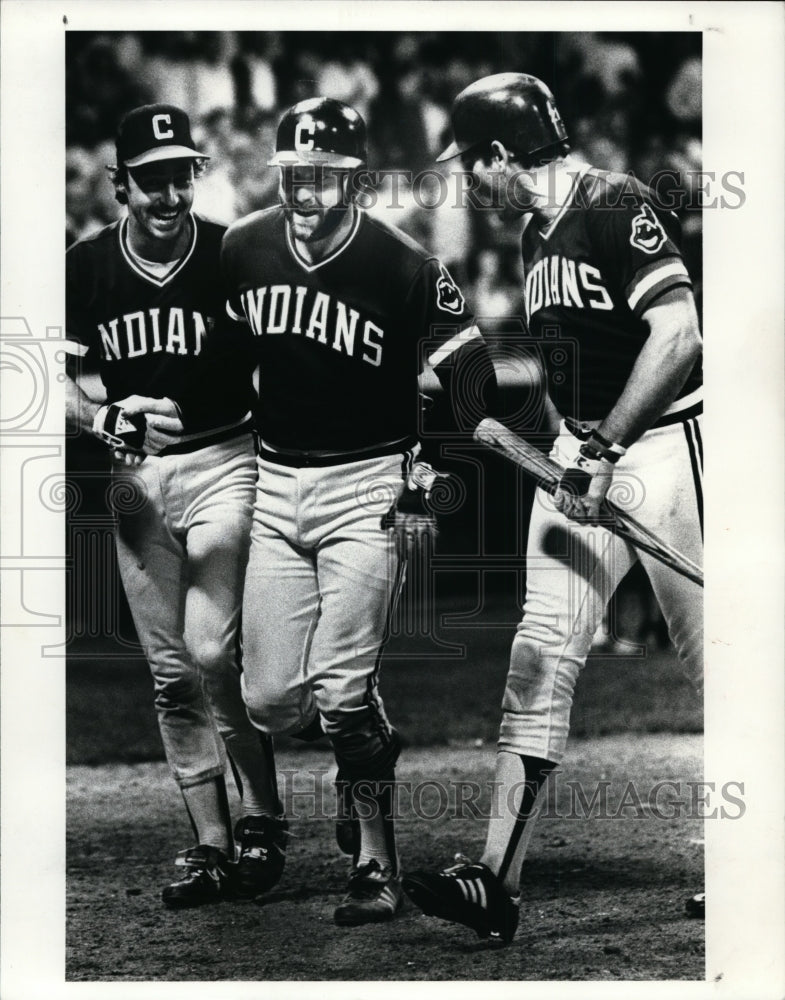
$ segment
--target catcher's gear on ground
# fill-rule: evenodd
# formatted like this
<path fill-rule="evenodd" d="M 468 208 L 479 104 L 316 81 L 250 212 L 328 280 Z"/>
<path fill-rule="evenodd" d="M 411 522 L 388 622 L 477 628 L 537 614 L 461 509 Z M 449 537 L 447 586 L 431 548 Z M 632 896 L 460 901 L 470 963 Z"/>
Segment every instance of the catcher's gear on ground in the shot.
<path fill-rule="evenodd" d="M 432 541 L 435 537 L 437 528 L 435 516 L 430 503 L 431 493 L 438 478 L 446 478 L 446 474 L 439 473 L 427 463 L 417 461 L 412 467 L 401 494 L 382 518 L 381 525 L 382 529 L 394 528 L 397 541 L 414 542 L 426 534 Z"/>
<path fill-rule="evenodd" d="M 416 871 L 403 876 L 403 888 L 411 900 L 427 915 L 462 924 L 474 930 L 479 937 L 506 944 L 512 941 L 517 928 L 519 917 L 519 897 L 511 898 L 504 889 L 501 882 L 488 867 L 481 863 L 474 863 L 459 854 L 455 865 L 437 873 Z"/>
<path fill-rule="evenodd" d="M 288 823 L 285 817 L 257 816 L 248 816 L 238 821 L 234 833 L 239 850 L 232 881 L 235 897 L 250 898 L 269 890 L 277 884 L 284 870 L 288 835 Z"/>
<path fill-rule="evenodd" d="M 143 414 L 128 415 L 120 405 L 113 403 L 108 405 L 101 406 L 95 415 L 92 428 L 94 434 L 113 448 L 121 450 L 143 451 L 146 429 L 146 420 Z"/>
<path fill-rule="evenodd" d="M 162 892 L 163 903 L 170 908 L 187 908 L 220 901 L 228 894 L 231 866 L 228 858 L 220 849 L 207 845 L 198 845 L 180 852 L 175 864 L 186 868 L 186 872 L 181 879 L 165 887 Z"/>
<path fill-rule="evenodd" d="M 440 162 L 462 155 L 474 147 L 480 150 L 494 140 L 502 142 L 509 151 L 516 154 L 525 168 L 542 160 L 541 154 L 567 141 L 568 136 L 550 91 L 538 78 L 520 73 L 502 73 L 486 77 L 465 88 L 455 99 L 451 116 L 454 140 L 436 160 Z"/>
<path fill-rule="evenodd" d="M 287 167 L 310 165 L 333 167 L 356 168 L 366 162 L 366 128 L 362 117 L 353 109 L 337 100 L 319 97 L 299 102 L 285 113 L 278 127 L 275 153 L 268 165 Z"/>
<path fill-rule="evenodd" d="M 334 921 L 340 926 L 357 926 L 369 923 L 383 922 L 392 919 L 402 903 L 403 897 L 400 878 L 394 876 L 389 868 L 383 868 L 375 859 L 353 869 L 350 875 L 347 894 L 334 911 Z"/>

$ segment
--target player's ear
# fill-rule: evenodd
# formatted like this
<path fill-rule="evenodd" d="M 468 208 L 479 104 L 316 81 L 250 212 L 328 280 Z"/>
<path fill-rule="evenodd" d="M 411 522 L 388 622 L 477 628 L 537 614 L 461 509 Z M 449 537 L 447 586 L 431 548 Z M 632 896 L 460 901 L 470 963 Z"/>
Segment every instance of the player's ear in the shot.
<path fill-rule="evenodd" d="M 111 182 L 115 191 L 115 199 L 122 205 L 128 205 L 128 198 L 125 183 L 126 172 L 124 168 L 113 166 L 107 166 L 106 168 Z"/>
<path fill-rule="evenodd" d="M 504 145 L 499 140 L 493 140 L 491 144 L 491 165 L 498 170 L 502 170 L 506 168 L 511 158 L 510 154 Z"/>

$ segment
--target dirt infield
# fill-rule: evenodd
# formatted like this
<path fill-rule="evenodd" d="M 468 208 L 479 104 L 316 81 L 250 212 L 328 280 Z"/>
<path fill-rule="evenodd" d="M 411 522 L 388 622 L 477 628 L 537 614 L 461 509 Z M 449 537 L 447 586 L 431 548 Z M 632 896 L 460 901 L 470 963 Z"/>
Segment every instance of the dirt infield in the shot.
<path fill-rule="evenodd" d="M 348 863 L 333 843 L 332 757 L 321 749 L 280 754 L 283 794 L 293 818 L 287 869 L 279 888 L 257 902 L 226 902 L 183 913 L 167 912 L 160 903 L 160 890 L 175 874 L 172 863 L 176 851 L 189 844 L 189 833 L 177 792 L 163 763 L 68 768 L 66 974 L 69 981 L 166 981 L 611 980 L 695 980 L 704 978 L 704 924 L 684 916 L 684 898 L 703 887 L 703 823 L 691 806 L 692 783 L 701 779 L 701 736 L 638 735 L 574 741 L 535 833 L 524 872 L 521 926 L 510 948 L 490 948 L 467 930 L 425 917 L 408 904 L 392 924 L 344 930 L 333 925 L 332 912 L 344 889 Z M 493 747 L 407 749 L 399 771 L 399 845 L 406 868 L 447 863 L 456 851 L 478 856 L 486 824 L 475 816 L 489 810 Z"/>

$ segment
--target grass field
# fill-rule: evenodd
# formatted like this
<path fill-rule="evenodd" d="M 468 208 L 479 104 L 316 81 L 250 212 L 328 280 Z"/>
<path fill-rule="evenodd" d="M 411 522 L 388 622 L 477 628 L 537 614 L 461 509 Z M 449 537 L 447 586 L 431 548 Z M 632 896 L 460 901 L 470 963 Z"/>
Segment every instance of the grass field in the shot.
<path fill-rule="evenodd" d="M 517 613 L 513 603 L 496 602 L 467 624 L 451 624 L 451 618 L 469 614 L 468 604 L 442 602 L 435 635 L 394 635 L 385 653 L 380 685 L 388 714 L 408 746 L 466 745 L 496 741 L 501 701 Z M 71 656 L 67 670 L 67 763 L 74 764 L 130 763 L 163 759 L 152 701 L 152 681 L 143 659 L 118 659 L 118 649 L 104 642 L 105 659 L 97 642 Z M 640 651 L 645 655 L 597 655 L 590 658 L 579 679 L 572 715 L 572 737 L 577 739 L 619 733 L 650 732 L 696 733 L 702 731 L 702 707 L 670 650 Z"/>

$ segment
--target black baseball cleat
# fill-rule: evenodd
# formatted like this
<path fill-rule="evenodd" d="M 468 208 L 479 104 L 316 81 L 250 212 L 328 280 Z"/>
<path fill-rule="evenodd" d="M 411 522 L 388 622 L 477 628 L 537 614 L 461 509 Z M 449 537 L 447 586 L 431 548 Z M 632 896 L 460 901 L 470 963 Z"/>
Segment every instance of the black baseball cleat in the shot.
<path fill-rule="evenodd" d="M 163 903 L 170 908 L 186 908 L 217 902 L 226 896 L 230 880 L 231 864 L 225 853 L 219 849 L 206 845 L 198 845 L 182 851 L 177 856 L 176 865 L 185 867 L 186 871 L 182 878 L 164 888 L 162 892 Z"/>
<path fill-rule="evenodd" d="M 358 926 L 363 924 L 382 922 L 392 919 L 402 904 L 403 899 L 400 878 L 393 875 L 390 868 L 382 867 L 377 860 L 372 860 L 353 869 L 349 878 L 347 894 L 334 911 L 334 921 L 340 926 Z"/>
<path fill-rule="evenodd" d="M 284 816 L 276 817 L 259 815 L 243 817 L 236 825 L 234 835 L 239 851 L 232 878 L 232 888 L 235 896 L 241 898 L 252 898 L 273 888 L 279 881 L 284 869 L 288 830 L 288 823 Z"/>
<path fill-rule="evenodd" d="M 696 919 L 705 919 L 705 892 L 700 892 L 687 899 L 685 903 L 685 909 L 687 916 Z"/>
<path fill-rule="evenodd" d="M 472 862 L 456 854 L 457 864 L 437 873 L 415 871 L 403 876 L 403 888 L 408 897 L 427 915 L 464 925 L 474 930 L 479 937 L 506 944 L 512 941 L 517 928 L 519 917 L 519 897 L 513 898 L 507 893 L 498 877 L 484 864 Z"/>

